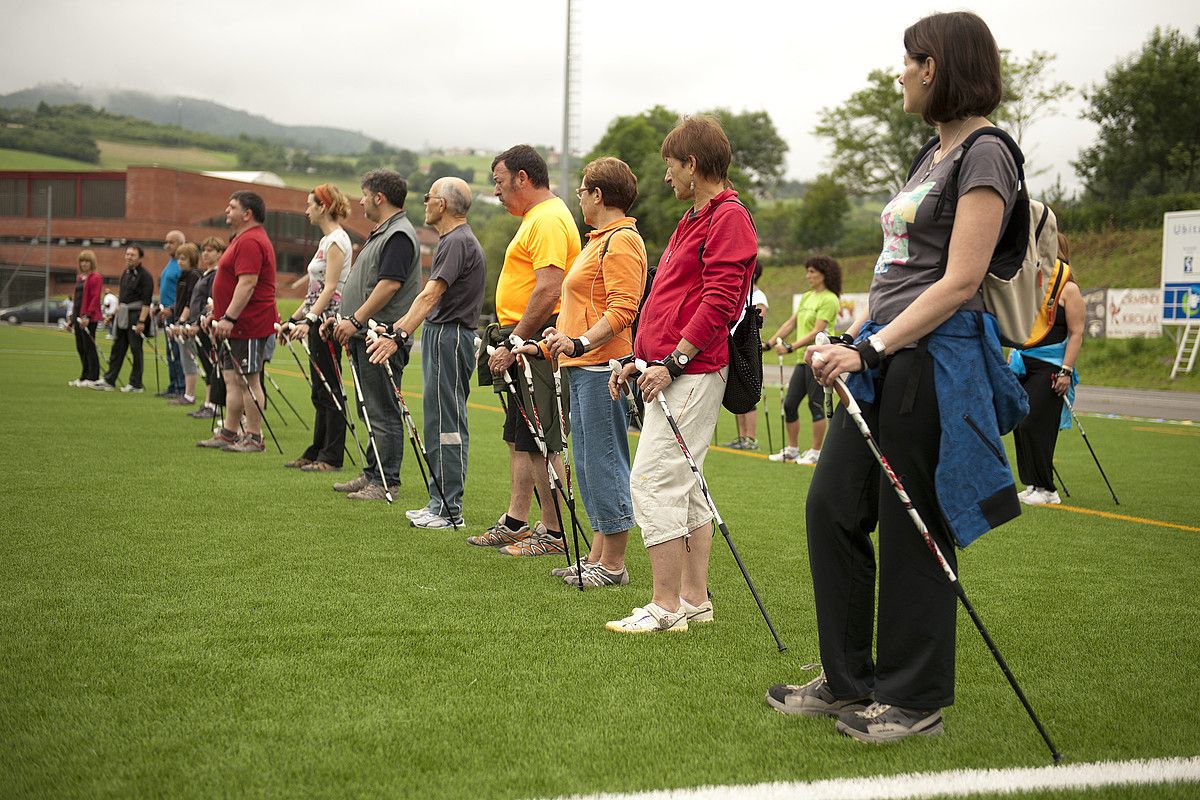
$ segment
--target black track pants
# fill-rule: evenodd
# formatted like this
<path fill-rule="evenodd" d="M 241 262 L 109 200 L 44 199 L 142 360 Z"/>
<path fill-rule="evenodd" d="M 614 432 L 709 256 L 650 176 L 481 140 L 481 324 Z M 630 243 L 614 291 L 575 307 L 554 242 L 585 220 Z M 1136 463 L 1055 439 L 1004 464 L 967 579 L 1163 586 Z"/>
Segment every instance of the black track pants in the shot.
<path fill-rule="evenodd" d="M 873 696 L 877 701 L 912 709 L 937 709 L 953 704 L 956 599 L 950 584 L 878 466 L 849 414 L 840 406 L 833 417 L 809 492 L 806 510 L 809 557 L 814 589 L 821 659 L 831 690 L 840 700 Z M 901 414 L 902 397 L 918 356 L 912 349 L 887 359 L 874 406 L 862 405 L 864 416 L 883 451 L 952 567 L 956 566 L 955 551 L 934 494 L 934 475 L 938 460 L 940 428 L 932 362 L 927 360 L 921 370 L 913 409 Z M 870 534 L 879 523 L 879 582 L 878 637 L 874 639 L 876 561 Z M 873 639 L 877 658 L 871 658 Z"/>

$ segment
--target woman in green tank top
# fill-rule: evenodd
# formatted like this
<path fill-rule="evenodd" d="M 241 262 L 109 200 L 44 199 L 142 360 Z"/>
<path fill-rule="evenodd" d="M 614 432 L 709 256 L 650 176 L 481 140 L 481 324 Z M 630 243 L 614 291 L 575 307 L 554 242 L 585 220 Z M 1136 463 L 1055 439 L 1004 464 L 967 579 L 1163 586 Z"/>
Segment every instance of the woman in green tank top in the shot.
<path fill-rule="evenodd" d="M 836 335 L 835 324 L 840 304 L 839 298 L 842 286 L 841 269 L 836 259 L 817 254 L 806 261 L 806 278 L 811 289 L 803 295 L 796 312 L 779 328 L 769 342 L 781 356 L 799 350 L 800 359 L 792 374 L 783 404 L 787 441 L 780 452 L 769 456 L 770 460 L 814 465 L 819 457 L 827 426 L 823 404 L 824 390 L 815 379 L 810 368 L 803 363 L 803 348 L 813 344 L 818 333 L 825 332 L 831 337 Z M 798 448 L 799 430 L 799 405 L 803 397 L 807 397 L 812 419 L 812 447 L 801 454 Z M 790 345 L 783 340 L 795 330 L 797 337 Z"/>

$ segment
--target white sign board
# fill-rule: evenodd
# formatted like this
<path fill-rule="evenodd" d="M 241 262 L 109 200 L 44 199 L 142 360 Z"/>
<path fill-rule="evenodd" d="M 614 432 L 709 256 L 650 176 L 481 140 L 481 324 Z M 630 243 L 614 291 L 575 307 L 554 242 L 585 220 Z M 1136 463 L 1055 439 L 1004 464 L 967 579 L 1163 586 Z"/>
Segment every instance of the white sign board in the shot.
<path fill-rule="evenodd" d="M 1162 324 L 1181 325 L 1190 322 L 1200 322 L 1200 210 L 1164 213 L 1162 264 Z"/>
<path fill-rule="evenodd" d="M 1105 337 L 1112 338 L 1158 337 L 1162 335 L 1162 292 L 1158 289 L 1109 289 L 1107 297 L 1107 312 L 1105 330 Z"/>

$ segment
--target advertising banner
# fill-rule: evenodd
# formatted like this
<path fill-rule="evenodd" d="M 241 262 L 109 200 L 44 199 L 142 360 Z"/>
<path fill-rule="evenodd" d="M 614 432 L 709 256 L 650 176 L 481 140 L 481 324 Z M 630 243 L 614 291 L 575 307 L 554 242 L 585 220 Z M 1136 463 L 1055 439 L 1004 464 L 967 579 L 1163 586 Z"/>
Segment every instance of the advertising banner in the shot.
<path fill-rule="evenodd" d="M 1162 323 L 1169 325 L 1183 325 L 1192 322 L 1200 322 L 1200 210 L 1164 213 L 1162 264 Z"/>

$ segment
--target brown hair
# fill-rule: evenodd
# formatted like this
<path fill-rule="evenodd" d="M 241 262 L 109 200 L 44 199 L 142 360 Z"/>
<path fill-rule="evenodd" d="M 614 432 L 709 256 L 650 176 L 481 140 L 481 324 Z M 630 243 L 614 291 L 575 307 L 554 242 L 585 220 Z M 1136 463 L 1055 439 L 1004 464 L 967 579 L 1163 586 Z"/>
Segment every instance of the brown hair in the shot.
<path fill-rule="evenodd" d="M 583 185 L 589 189 L 601 189 L 603 205 L 619 209 L 626 214 L 637 200 L 637 178 L 625 161 L 612 157 L 601 157 L 590 162 L 583 168 Z"/>
<path fill-rule="evenodd" d="M 350 202 L 337 186 L 328 183 L 324 183 L 314 188 L 311 192 L 319 205 L 326 208 L 331 218 L 335 220 L 344 219 L 350 215 Z"/>
<path fill-rule="evenodd" d="M 200 255 L 199 248 L 194 244 L 190 242 L 186 242 L 178 246 L 175 255 L 177 261 L 183 258 L 187 258 L 192 269 L 198 268 L 200 263 Z"/>
<path fill-rule="evenodd" d="M 97 260 L 94 251 L 86 249 L 81 251 L 78 257 L 78 260 L 81 264 L 85 262 L 90 264 L 90 269 L 85 271 L 90 272 L 97 270 Z"/>
<path fill-rule="evenodd" d="M 1070 251 L 1068 241 L 1064 234 L 1058 231 L 1057 236 L 1057 259 L 1069 264 L 1070 262 Z"/>
<path fill-rule="evenodd" d="M 729 141 L 718 120 L 710 115 L 684 116 L 667 135 L 660 149 L 660 154 L 664 159 L 668 157 L 686 163 L 689 157 L 695 157 L 697 173 L 710 180 L 722 182 L 726 181 L 728 169 L 732 159 L 732 151 Z"/>
<path fill-rule="evenodd" d="M 836 259 L 821 253 L 810 257 L 805 264 L 806 269 L 810 267 L 821 273 L 824 278 L 825 288 L 840 297 L 842 293 L 842 275 L 840 266 Z"/>
<path fill-rule="evenodd" d="M 215 236 L 210 236 L 203 240 L 200 245 L 201 250 L 211 248 L 223 253 L 227 246 L 224 240 Z"/>
<path fill-rule="evenodd" d="M 974 116 L 987 116 L 999 105 L 1003 92 L 1000 54 L 991 31 L 981 18 L 970 12 L 937 13 L 923 18 L 904 31 L 903 41 L 908 57 L 920 63 L 931 57 L 937 67 L 927 103 L 922 115 L 924 121 L 931 125 Z"/>

